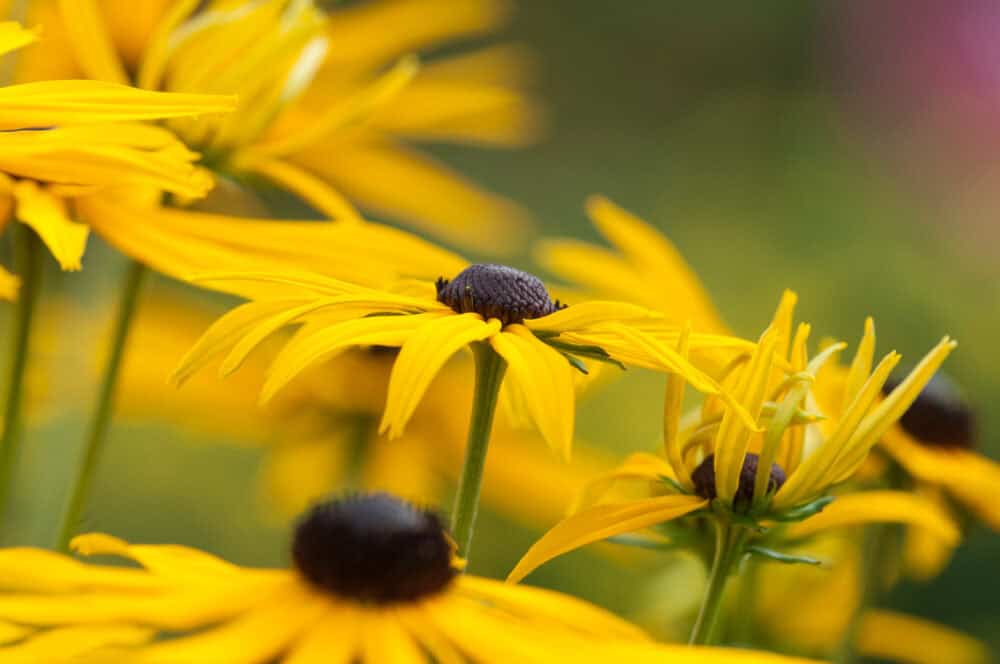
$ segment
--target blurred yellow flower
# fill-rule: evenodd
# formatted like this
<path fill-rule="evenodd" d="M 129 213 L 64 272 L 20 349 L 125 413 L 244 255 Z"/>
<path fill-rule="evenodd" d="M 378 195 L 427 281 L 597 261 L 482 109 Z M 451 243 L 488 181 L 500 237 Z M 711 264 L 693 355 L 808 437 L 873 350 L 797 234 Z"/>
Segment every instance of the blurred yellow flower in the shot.
<path fill-rule="evenodd" d="M 617 470 L 597 479 L 578 512 L 552 529 L 527 552 L 509 577 L 516 581 L 554 557 L 593 542 L 660 524 L 710 507 L 727 514 L 728 519 L 763 521 L 805 520 L 793 527 L 802 538 L 816 530 L 869 521 L 899 521 L 939 524 L 953 542 L 958 536 L 956 526 L 936 512 L 924 521 L 920 504 L 906 494 L 870 492 L 845 499 L 817 515 L 828 500 L 821 497 L 832 487 L 850 478 L 879 438 L 907 408 L 956 344 L 945 337 L 886 399 L 879 403 L 880 389 L 900 357 L 890 352 L 873 371 L 874 327 L 869 319 L 851 370 L 846 397 L 850 407 L 828 423 L 819 422 L 826 414 L 812 410 L 811 392 L 820 369 L 845 344 L 833 344 L 811 359 L 806 356 L 810 326 L 801 323 L 792 336 L 795 295 L 786 291 L 770 324 L 752 353 L 731 363 L 722 384 L 732 390 L 739 402 L 757 421 L 752 429 L 728 405 L 710 397 L 691 418 L 681 418 L 684 384 L 672 376 L 668 377 L 664 418 L 665 459 L 651 454 L 635 455 Z M 650 484 L 654 497 L 593 505 L 618 479 L 640 479 Z M 678 340 L 677 353 L 686 357 L 689 351 L 688 330 Z"/>
<path fill-rule="evenodd" d="M 532 140 L 538 133 L 539 113 L 522 91 L 529 66 L 523 53 L 505 46 L 434 59 L 422 69 L 409 53 L 492 32 L 504 23 L 511 9 L 503 0 L 380 0 L 338 9 L 298 0 L 225 1 L 157 0 L 136 4 L 119 0 L 32 0 L 27 12 L 65 52 L 60 58 L 38 58 L 26 63 L 21 75 L 35 80 L 68 71 L 101 80 L 133 83 L 145 89 L 238 94 L 241 105 L 231 116 L 202 117 L 168 123 L 171 129 L 218 173 L 242 179 L 254 175 L 296 194 L 324 215 L 339 219 L 357 218 L 348 199 L 375 213 L 389 215 L 447 239 L 490 252 L 515 248 L 528 218 L 517 206 L 485 191 L 409 146 L 412 141 L 443 141 L 492 146 L 516 146 Z"/>
<path fill-rule="evenodd" d="M 8 661 L 67 662 L 86 655 L 103 662 L 251 664 L 280 661 L 286 664 L 419 663 L 428 661 L 502 663 L 574 660 L 583 662 L 638 661 L 656 663 L 806 664 L 803 660 L 762 653 L 655 645 L 636 627 L 591 604 L 549 590 L 513 586 L 485 578 L 459 574 L 451 542 L 434 513 L 419 510 L 387 494 L 369 494 L 318 504 L 300 520 L 291 543 L 292 569 L 244 569 L 197 550 L 175 545 L 132 545 L 108 535 L 94 534 L 76 537 L 72 547 L 82 555 L 112 555 L 138 562 L 140 570 L 87 564 L 40 549 L 0 549 L 0 609 L 5 645 L 0 651 Z"/>
<path fill-rule="evenodd" d="M 476 264 L 463 269 L 453 280 L 439 279 L 434 296 L 428 283 L 406 283 L 407 293 L 370 289 L 308 273 L 238 273 L 205 275 L 197 280 L 212 287 L 237 289 L 254 299 L 220 318 L 183 360 L 174 377 L 179 383 L 220 355 L 226 354 L 219 371 L 224 375 L 234 372 L 259 343 L 288 324 L 306 323 L 275 359 L 260 396 L 265 403 L 307 368 L 357 345 L 401 347 L 390 377 L 386 407 L 377 430 L 399 437 L 435 375 L 455 352 L 477 342 L 486 342 L 511 368 L 503 383 L 508 402 L 523 421 L 532 422 L 550 446 L 568 459 L 573 437 L 574 403 L 574 366 L 581 368 L 579 356 L 678 373 L 700 390 L 729 399 L 713 379 L 666 346 L 657 343 L 642 328 L 665 330 L 657 314 L 638 306 L 621 303 L 593 301 L 566 307 L 552 301 L 543 283 L 532 275 L 506 266 Z M 749 344 L 738 339 L 694 333 L 690 338 L 691 346 L 740 350 Z M 734 414 L 746 416 L 740 407 L 734 406 Z"/>
<path fill-rule="evenodd" d="M 207 94 L 178 94 L 143 91 L 123 85 L 93 81 L 54 80 L 1 87 L 0 95 L 0 232 L 15 218 L 34 229 L 64 270 L 79 270 L 90 227 L 81 201 L 104 197 L 111 188 L 123 195 L 162 191 L 189 197 L 202 197 L 212 185 L 210 175 L 192 165 L 196 156 L 164 129 L 126 122 L 232 110 L 234 98 Z M 0 23 L 0 55 L 33 43 L 38 36 L 12 21 Z M 16 277 L 0 267 L 0 299 L 15 299 L 20 282 Z"/>

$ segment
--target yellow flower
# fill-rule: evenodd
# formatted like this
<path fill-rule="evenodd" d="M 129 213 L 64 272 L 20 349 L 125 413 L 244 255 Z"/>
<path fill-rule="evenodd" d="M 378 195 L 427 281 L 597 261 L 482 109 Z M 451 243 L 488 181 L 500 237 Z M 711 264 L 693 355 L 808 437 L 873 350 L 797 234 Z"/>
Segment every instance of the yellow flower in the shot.
<path fill-rule="evenodd" d="M 61 67 L 91 78 L 122 83 L 130 81 L 145 89 L 238 94 L 241 106 L 231 116 L 199 117 L 168 124 L 192 150 L 202 152 L 215 171 L 237 178 L 260 177 L 299 196 L 324 215 L 337 219 L 357 218 L 349 199 L 376 213 L 385 214 L 457 242 L 490 251 L 512 249 L 528 218 L 518 207 L 479 188 L 411 147 L 413 141 L 444 141 L 492 146 L 518 146 L 538 134 L 539 112 L 524 96 L 525 56 L 510 48 L 498 47 L 435 59 L 422 69 L 408 52 L 438 48 L 456 40 L 495 31 L 509 15 L 507 3 L 499 0 L 381 0 L 322 10 L 311 1 L 265 0 L 255 2 L 164 0 L 143 3 L 141 10 L 122 0 L 33 0 L 28 11 L 70 56 Z M 40 59 L 26 64 L 24 76 L 50 78 L 59 64 Z"/>
<path fill-rule="evenodd" d="M 618 479 L 636 478 L 652 483 L 654 497 L 587 507 L 556 526 L 529 550 L 509 576 L 516 581 L 550 559 L 591 542 L 657 525 L 710 507 L 736 522 L 800 520 L 798 537 L 813 527 L 829 528 L 856 522 L 920 518 L 905 494 L 862 494 L 830 507 L 827 513 L 814 515 L 830 501 L 823 494 L 851 477 L 883 433 L 901 416 L 956 344 L 948 339 L 942 340 L 895 390 L 880 402 L 880 390 L 900 356 L 889 352 L 873 370 L 874 326 L 869 319 L 851 369 L 845 397 L 850 406 L 835 419 L 822 424 L 824 413 L 813 411 L 812 389 L 821 368 L 845 344 L 832 344 L 810 360 L 807 356 L 808 324 L 800 324 L 792 336 L 795 295 L 786 291 L 770 325 L 751 354 L 731 363 L 723 384 L 732 387 L 738 403 L 757 420 L 759 433 L 745 424 L 731 406 L 709 396 L 698 413 L 681 420 L 684 385 L 673 376 L 668 377 L 664 422 L 665 459 L 654 455 L 637 455 L 617 470 L 597 480 L 585 504 L 598 498 Z M 685 332 L 678 341 L 677 352 L 685 358 L 689 352 L 689 336 Z M 942 527 L 955 540 L 959 533 L 946 518 Z"/>
<path fill-rule="evenodd" d="M 453 354 L 475 342 L 484 342 L 510 366 L 503 383 L 508 402 L 524 421 L 533 423 L 550 446 L 568 458 L 573 438 L 574 400 L 573 366 L 583 369 L 580 356 L 678 373 L 699 389 L 731 401 L 714 380 L 671 349 L 656 342 L 646 330 L 657 329 L 669 336 L 657 314 L 631 304 L 591 301 L 564 307 L 551 299 L 543 283 L 532 275 L 506 266 L 477 264 L 465 268 L 453 279 L 438 279 L 435 296 L 429 283 L 406 283 L 407 293 L 366 288 L 308 273 L 233 273 L 201 276 L 197 282 L 220 288 L 237 289 L 255 299 L 220 318 L 183 360 L 174 377 L 180 382 L 218 356 L 226 354 L 220 369 L 223 376 L 236 370 L 258 343 L 289 324 L 306 323 L 275 359 L 261 393 L 265 403 L 303 371 L 354 346 L 400 347 L 390 378 L 386 405 L 378 430 L 399 437 L 435 375 Z M 734 338 L 694 334 L 688 340 L 694 347 L 745 349 L 748 344 Z M 733 414 L 749 419 L 744 409 L 733 403 Z"/>
<path fill-rule="evenodd" d="M 396 354 L 395 349 L 355 349 L 308 371 L 266 409 L 255 408 L 257 392 L 265 374 L 263 362 L 251 357 L 221 390 L 218 381 L 207 372 L 191 377 L 180 392 L 168 385 L 167 377 L 213 319 L 213 310 L 200 308 L 190 301 L 159 294 L 148 298 L 129 335 L 135 347 L 145 349 L 141 357 L 126 358 L 116 410 L 120 418 L 161 421 L 213 439 L 260 446 L 265 453 L 259 486 L 267 504 L 283 517 L 293 516 L 333 490 L 354 486 L 372 490 L 386 490 L 424 504 L 438 504 L 456 482 L 465 447 L 465 432 L 471 400 L 468 362 L 448 363 L 434 380 L 403 435 L 394 441 L 376 432 L 378 418 L 384 408 L 386 387 Z M 587 479 L 611 465 L 596 450 L 577 447 L 571 464 L 562 463 L 538 445 L 537 434 L 514 429 L 504 418 L 497 418 L 490 448 L 482 493 L 484 506 L 531 527 L 547 527 L 564 516 L 568 505 Z"/>
<path fill-rule="evenodd" d="M 458 572 L 452 544 L 436 516 L 385 494 L 369 494 L 318 504 L 298 523 L 291 546 L 293 569 L 256 569 L 239 567 L 200 551 L 180 546 L 131 545 L 109 535 L 93 534 L 76 537 L 72 547 L 82 555 L 112 555 L 133 560 L 141 569 L 116 568 L 82 563 L 61 555 L 37 549 L 0 549 L 0 606 L 0 634 L 8 645 L 0 648 L 5 661 L 59 663 L 87 655 L 101 662 L 251 664 L 280 661 L 284 664 L 425 663 L 431 658 L 442 663 L 480 662 L 487 663 L 574 661 L 591 662 L 632 661 L 673 663 L 791 664 L 804 661 L 762 653 L 653 645 L 639 629 L 597 607 L 565 595 L 536 588 L 518 587 Z"/>
<path fill-rule="evenodd" d="M 225 112 L 234 108 L 234 98 L 203 94 L 178 94 L 144 91 L 121 85 L 94 81 L 53 80 L 0 87 L 0 199 L 0 232 L 14 219 L 34 228 L 64 270 L 79 270 L 90 227 L 73 217 L 88 221 L 78 202 L 101 196 L 111 188 L 122 195 L 155 194 L 162 191 L 189 197 L 203 196 L 212 185 L 210 175 L 192 165 L 197 155 L 184 148 L 167 130 L 126 122 L 197 114 Z M 13 22 L 0 23 L 0 55 L 34 42 L 37 35 Z M 17 278 L 0 267 L 0 299 L 15 299 L 19 283 Z"/>

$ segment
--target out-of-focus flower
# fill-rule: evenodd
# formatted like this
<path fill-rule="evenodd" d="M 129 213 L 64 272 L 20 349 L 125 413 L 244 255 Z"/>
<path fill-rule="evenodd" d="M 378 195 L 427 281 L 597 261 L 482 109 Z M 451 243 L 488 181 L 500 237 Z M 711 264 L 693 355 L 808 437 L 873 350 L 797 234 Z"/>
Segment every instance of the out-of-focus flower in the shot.
<path fill-rule="evenodd" d="M 550 446 L 568 459 L 573 437 L 574 407 L 574 367 L 585 371 L 580 358 L 590 358 L 679 373 L 701 391 L 719 395 L 733 405 L 733 416 L 749 417 L 713 379 L 645 331 L 651 329 L 676 336 L 654 311 L 618 302 L 592 301 L 565 307 L 552 300 L 543 283 L 532 275 L 506 266 L 477 264 L 465 268 L 453 279 L 438 279 L 435 296 L 429 283 L 406 283 L 406 292 L 365 288 L 313 274 L 277 273 L 239 273 L 206 275 L 197 280 L 213 287 L 238 289 L 254 299 L 224 315 L 209 329 L 180 365 L 174 377 L 180 382 L 218 356 L 227 354 L 220 367 L 223 374 L 233 373 L 259 343 L 288 324 L 305 324 L 275 359 L 261 395 L 265 403 L 303 371 L 350 348 L 360 346 L 400 347 L 390 378 L 386 406 L 378 431 L 400 436 L 434 376 L 454 353 L 476 342 L 484 342 L 510 366 L 503 384 L 508 401 L 523 422 L 531 422 Z M 692 333 L 689 344 L 696 347 L 744 349 L 750 344 L 734 338 Z"/>
<path fill-rule="evenodd" d="M 511 12 L 503 0 L 383 0 L 321 9 L 317 3 L 286 0 L 192 2 L 181 0 L 144 3 L 140 10 L 122 1 L 33 0 L 27 14 L 40 23 L 65 52 L 60 58 L 37 58 L 24 64 L 23 77 L 51 78 L 55 71 L 77 72 L 94 79 L 134 83 L 143 88 L 191 92 L 222 92 L 239 94 L 240 106 L 230 117 L 202 117 L 168 124 L 191 149 L 202 153 L 213 170 L 233 178 L 260 177 L 299 196 L 323 214 L 341 220 L 356 216 L 349 199 L 376 213 L 388 215 L 455 242 L 492 252 L 514 248 L 528 219 L 516 205 L 483 190 L 411 147 L 412 142 L 441 141 L 493 146 L 519 146 L 538 134 L 539 112 L 522 92 L 529 66 L 523 53 L 507 46 L 432 59 L 424 68 L 408 54 L 495 31 Z"/>
<path fill-rule="evenodd" d="M 221 389 L 217 379 L 206 372 L 190 378 L 180 392 L 168 384 L 167 378 L 211 321 L 214 315 L 191 304 L 160 296 L 146 303 L 132 330 L 133 344 L 145 352 L 125 361 L 118 408 L 121 418 L 161 421 L 218 439 L 265 446 L 266 453 L 260 486 L 267 502 L 289 517 L 331 491 L 352 486 L 389 491 L 424 504 L 437 504 L 456 481 L 462 460 L 471 398 L 471 368 L 468 362 L 448 363 L 433 381 L 402 437 L 392 440 L 376 432 L 378 418 L 384 409 L 387 387 L 396 352 L 387 348 L 353 349 L 306 372 L 265 410 L 256 407 L 257 394 L 265 373 L 263 363 L 253 356 Z M 563 517 L 571 501 L 587 479 L 611 465 L 594 450 L 577 447 L 571 464 L 562 463 L 538 445 L 537 435 L 515 429 L 502 418 L 495 423 L 483 488 L 484 505 L 531 527 L 546 527 Z"/>
<path fill-rule="evenodd" d="M 75 538 L 73 548 L 82 555 L 111 555 L 134 560 L 142 569 L 114 568 L 77 562 L 65 556 L 37 549 L 0 550 L 0 584 L 10 592 L 0 594 L 0 609 L 7 645 L 0 652 L 19 661 L 66 662 L 85 655 L 104 662 L 258 664 L 277 660 L 286 664 L 421 663 L 431 658 L 440 662 L 549 662 L 566 659 L 585 662 L 620 661 L 755 664 L 805 663 L 799 660 L 764 653 L 654 645 L 635 627 L 594 605 L 554 592 L 460 574 L 452 543 L 434 513 L 417 509 L 387 494 L 370 494 L 328 502 L 312 508 L 297 525 L 291 546 L 292 569 L 258 569 L 238 567 L 206 553 L 181 546 L 130 545 L 109 535 L 93 534 Z"/>
<path fill-rule="evenodd" d="M 100 196 L 111 187 L 126 196 L 163 192 L 192 197 L 202 197 L 212 185 L 211 177 L 192 163 L 197 157 L 165 130 L 128 121 L 230 111 L 235 106 L 234 98 L 209 94 L 179 94 L 144 91 L 122 85 L 95 81 L 51 80 L 0 87 L 0 232 L 15 219 L 34 229 L 64 270 L 79 270 L 89 231 L 88 218 L 78 201 Z M 37 35 L 13 22 L 0 23 L 0 56 L 35 42 Z M 0 267 L 0 299 L 15 299 L 19 283 L 16 277 Z"/>
<path fill-rule="evenodd" d="M 899 418 L 956 344 L 945 337 L 892 393 L 879 403 L 880 390 L 900 356 L 890 352 L 873 371 L 874 329 L 870 319 L 852 365 L 846 401 L 851 405 L 830 422 L 820 422 L 825 414 L 812 410 L 811 391 L 821 368 L 845 344 L 832 344 L 811 359 L 806 356 L 810 325 L 802 323 L 792 336 L 795 295 L 786 291 L 772 321 L 750 356 L 732 363 L 723 384 L 733 391 L 742 407 L 756 419 L 757 429 L 749 427 L 729 406 L 710 396 L 692 419 L 681 419 L 684 384 L 668 376 L 664 424 L 665 459 L 647 454 L 634 456 L 618 469 L 597 480 L 581 510 L 552 529 L 527 552 L 509 577 L 517 581 L 548 560 L 594 541 L 648 528 L 708 508 L 722 513 L 724 520 L 754 523 L 755 538 L 763 538 L 760 522 L 804 520 L 793 526 L 801 537 L 814 530 L 870 521 L 898 520 L 924 522 L 924 512 L 908 493 L 872 492 L 842 499 L 820 515 L 816 513 L 828 504 L 827 491 L 852 476 L 880 436 Z M 648 483 L 653 497 L 591 505 L 618 479 L 638 479 Z M 946 536 L 957 540 L 957 526 L 935 514 L 925 520 L 940 525 Z M 688 334 L 682 334 L 678 342 L 678 354 L 688 355 Z"/>

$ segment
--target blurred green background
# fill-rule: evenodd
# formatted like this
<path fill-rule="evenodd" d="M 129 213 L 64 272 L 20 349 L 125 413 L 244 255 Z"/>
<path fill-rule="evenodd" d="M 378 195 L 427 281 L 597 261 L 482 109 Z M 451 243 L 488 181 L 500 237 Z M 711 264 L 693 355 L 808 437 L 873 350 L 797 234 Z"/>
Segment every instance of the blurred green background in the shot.
<path fill-rule="evenodd" d="M 507 152 L 437 147 L 437 155 L 532 211 L 542 233 L 598 240 L 581 211 L 585 195 L 600 192 L 665 230 L 700 273 L 727 320 L 741 333 L 755 336 L 767 321 L 784 287 L 800 293 L 799 317 L 812 321 L 816 332 L 855 341 L 867 314 L 875 315 L 882 352 L 895 348 L 912 361 L 947 332 L 962 344 L 946 366 L 980 408 L 983 450 L 1000 457 L 1000 417 L 990 407 L 1000 396 L 1000 251 L 994 166 L 988 158 L 1000 132 L 1000 80 L 975 73 L 1000 65 L 1000 56 L 975 37 L 984 25 L 1000 26 L 990 2 L 904 3 L 680 2 L 541 1 L 523 2 L 506 36 L 531 47 L 538 59 L 537 95 L 549 106 L 548 138 L 533 148 Z M 240 563 L 275 563 L 285 558 L 283 528 L 262 519 L 253 483 L 260 463 L 257 449 L 213 444 L 174 428 L 130 424 L 116 426 L 86 526 L 139 541 L 177 541 L 210 549 Z M 48 545 L 81 428 L 94 377 L 88 373 L 95 338 L 70 317 L 42 343 L 42 352 L 59 361 L 60 371 L 38 388 L 45 397 L 19 472 L 18 540 Z M 1000 646 L 1000 538 L 975 527 L 946 572 L 929 584 L 902 583 L 888 598 L 889 605 L 958 627 Z M 658 438 L 661 379 L 635 372 L 580 409 L 578 430 L 621 451 L 650 447 Z M 646 578 L 583 552 L 549 565 L 532 579 L 585 595 L 622 611 L 635 611 Z M 84 275 L 49 274 L 49 291 L 62 290 L 79 305 L 79 318 L 107 318 L 122 260 L 93 239 Z M 480 529 L 478 571 L 498 575 L 507 572 L 535 536 L 487 514 Z M 154 289 L 174 288 L 155 278 Z"/>

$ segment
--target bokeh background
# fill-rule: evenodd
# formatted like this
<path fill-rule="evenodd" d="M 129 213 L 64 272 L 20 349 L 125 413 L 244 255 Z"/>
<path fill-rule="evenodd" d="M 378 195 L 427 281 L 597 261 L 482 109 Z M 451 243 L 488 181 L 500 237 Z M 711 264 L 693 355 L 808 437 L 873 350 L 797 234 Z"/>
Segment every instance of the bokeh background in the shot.
<path fill-rule="evenodd" d="M 810 3 L 534 0 L 522 2 L 504 36 L 532 49 L 537 67 L 536 93 L 549 109 L 546 137 L 534 147 L 508 152 L 436 147 L 436 154 L 532 211 L 541 234 L 598 239 L 581 211 L 586 195 L 601 192 L 665 230 L 698 270 L 727 320 L 744 335 L 757 335 L 786 286 L 800 293 L 800 314 L 822 334 L 855 340 L 868 313 L 876 316 L 881 351 L 893 348 L 914 359 L 947 332 L 961 342 L 946 368 L 979 407 L 983 450 L 1000 457 L 1000 417 L 992 407 L 1000 398 L 1000 161 L 1000 6 L 989 0 Z M 177 541 L 206 548 L 245 564 L 272 564 L 285 560 L 285 525 L 267 516 L 253 487 L 262 453 L 236 440 L 212 440 L 181 428 L 132 421 L 116 423 L 86 526 L 142 541 Z M 46 294 L 65 302 L 57 313 L 49 310 L 37 353 L 50 369 L 33 374 L 33 427 L 18 474 L 17 541 L 49 545 L 94 388 L 101 333 L 111 315 L 114 289 L 123 263 L 94 237 L 86 262 L 108 267 L 68 276 L 49 270 Z M 974 528 L 945 574 L 927 584 L 902 583 L 890 593 L 888 605 L 959 627 L 1000 647 L 1000 538 Z M 662 382 L 657 376 L 634 372 L 581 406 L 578 429 L 585 437 L 619 452 L 657 444 Z M 685 592 L 681 578 L 663 577 L 657 584 L 603 556 L 583 551 L 552 563 L 532 579 L 586 596 L 635 616 L 651 593 Z M 536 534 L 487 513 L 480 529 L 478 572 L 499 575 L 508 571 Z M 166 292 L 207 300 L 155 277 L 146 300 Z M 144 348 L 132 347 L 133 361 L 142 361 Z M 516 260 L 530 267 L 527 251 Z"/>

